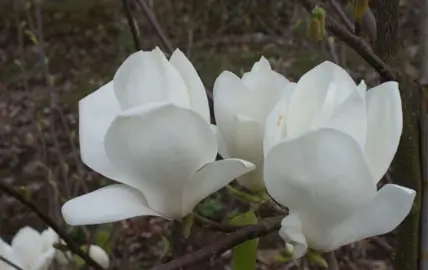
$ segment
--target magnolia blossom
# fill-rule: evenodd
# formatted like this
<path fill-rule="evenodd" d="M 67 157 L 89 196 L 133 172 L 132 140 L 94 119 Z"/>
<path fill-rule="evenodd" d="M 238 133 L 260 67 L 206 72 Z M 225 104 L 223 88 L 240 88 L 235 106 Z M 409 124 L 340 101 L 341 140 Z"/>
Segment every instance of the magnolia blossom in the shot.
<path fill-rule="evenodd" d="M 214 109 L 218 129 L 218 133 L 220 143 L 219 152 L 223 158 L 236 157 L 251 161 L 257 166 L 256 170 L 242 176 L 237 180 L 243 185 L 252 190 L 259 190 L 264 188 L 263 173 L 263 137 L 266 118 L 272 109 L 282 96 L 288 97 L 291 93 L 290 84 L 288 80 L 278 73 L 272 70 L 268 61 L 263 56 L 259 61 L 255 63 L 251 71 L 244 74 L 242 79 L 228 71 L 224 71 L 216 80 L 214 86 Z"/>
<path fill-rule="evenodd" d="M 396 228 L 409 213 L 416 191 L 389 183 L 378 191 L 376 185 L 387 170 L 396 152 L 402 130 L 402 107 L 397 82 L 387 82 L 367 91 L 364 82 L 357 86 L 345 70 L 330 62 L 324 62 L 308 72 L 298 81 L 290 97 L 286 96 L 279 102 L 268 118 L 266 126 L 264 143 L 265 157 L 264 175 L 268 192 L 278 202 L 289 208 L 291 214 L 283 219 L 280 235 L 285 241 L 295 245 L 296 256 L 302 256 L 308 247 L 321 251 L 330 251 L 355 241 L 376 235 L 384 234 Z"/>
<path fill-rule="evenodd" d="M 53 246 L 54 244 L 59 242 L 59 237 L 50 227 L 41 233 L 30 227 L 24 227 L 17 232 L 10 245 L 0 239 L 0 255 L 1 255 L 14 264 L 25 270 L 47 270 L 55 258 L 60 264 L 65 265 L 71 260 L 71 256 L 70 252 L 63 253 L 62 251 L 56 250 Z M 91 245 L 89 249 L 89 255 L 103 267 L 108 269 L 109 261 L 107 253 L 101 248 L 99 246 Z M 15 268 L 5 263 L 0 261 L 0 270 L 14 270 Z"/>
<path fill-rule="evenodd" d="M 181 51 L 176 50 L 169 61 L 157 47 L 152 51 L 140 51 L 129 56 L 116 72 L 113 80 L 79 102 L 79 135 L 82 159 L 86 165 L 101 174 L 120 183 L 105 187 L 67 202 L 61 209 L 66 222 L 72 225 L 93 224 L 117 221 L 137 216 L 160 216 L 170 219 L 180 219 L 192 212 L 196 204 L 231 181 L 254 168 L 253 164 L 240 159 L 230 159 L 215 161 L 217 150 L 217 141 L 209 123 L 209 109 L 204 87 L 194 67 Z"/>

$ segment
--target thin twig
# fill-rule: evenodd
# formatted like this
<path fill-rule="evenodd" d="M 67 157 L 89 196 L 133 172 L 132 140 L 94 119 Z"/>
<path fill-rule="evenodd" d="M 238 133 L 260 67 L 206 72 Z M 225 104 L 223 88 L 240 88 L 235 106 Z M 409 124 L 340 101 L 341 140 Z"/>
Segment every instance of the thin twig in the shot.
<path fill-rule="evenodd" d="M 328 269 L 331 270 L 339 270 L 339 267 L 338 262 L 335 255 L 334 251 L 332 251 L 327 253 L 327 257 Z"/>
<path fill-rule="evenodd" d="M 103 270 L 103 268 L 95 261 L 75 243 L 73 241 L 59 226 L 52 218 L 47 215 L 36 205 L 21 194 L 5 183 L 0 181 L 0 190 L 7 194 L 11 196 L 26 206 L 36 214 L 40 217 L 39 218 L 55 231 L 59 236 L 67 245 L 70 251 L 81 257 L 87 264 L 98 270 Z"/>
<path fill-rule="evenodd" d="M 24 270 L 24 269 L 15 264 L 6 258 L 4 256 L 0 255 L 0 261 L 1 261 L 10 266 L 16 269 L 17 270 Z"/>
<path fill-rule="evenodd" d="M 280 226 L 281 218 L 269 219 L 263 220 L 259 225 L 249 226 L 233 233 L 222 239 L 195 252 L 186 255 L 180 258 L 159 266 L 154 267 L 152 270 L 173 270 L 186 269 L 186 268 L 211 259 L 216 257 L 228 250 L 248 240 L 264 236 L 275 230 L 279 230 Z"/>
<path fill-rule="evenodd" d="M 122 0 L 122 5 L 125 15 L 127 19 L 128 25 L 129 25 L 133 40 L 135 48 L 137 51 L 142 49 L 142 47 L 140 43 L 139 34 L 139 32 L 136 26 L 135 21 L 132 15 L 131 9 L 129 3 L 130 0 Z"/>
<path fill-rule="evenodd" d="M 172 54 L 174 50 L 172 44 L 168 38 L 167 37 L 159 23 L 153 11 L 149 5 L 145 0 L 137 0 L 137 4 L 139 5 L 143 12 L 146 17 L 152 26 L 153 26 L 163 45 L 170 55 L 171 54 Z"/>
<path fill-rule="evenodd" d="M 200 225 L 200 226 L 208 229 L 225 233 L 229 233 L 237 231 L 244 228 L 249 226 L 236 226 L 228 224 L 224 224 L 213 221 L 206 218 L 200 215 L 196 214 L 194 214 L 194 220 L 196 224 Z"/>
<path fill-rule="evenodd" d="M 383 60 L 374 53 L 370 46 L 365 40 L 360 37 L 355 35 L 342 26 L 334 19 L 330 17 L 327 17 L 326 24 L 326 28 L 337 37 L 341 40 L 347 44 L 352 48 L 365 60 L 386 80 L 393 81 L 397 81 L 398 79 L 396 74 L 390 66 L 386 64 Z M 296 0 L 296 2 L 302 5 L 309 13 L 313 10 L 315 6 L 311 0 Z"/>
<path fill-rule="evenodd" d="M 338 15 L 341 20 L 345 26 L 350 32 L 354 32 L 354 25 L 350 19 L 346 14 L 339 3 L 335 0 L 329 0 L 329 2 L 333 9 Z"/>

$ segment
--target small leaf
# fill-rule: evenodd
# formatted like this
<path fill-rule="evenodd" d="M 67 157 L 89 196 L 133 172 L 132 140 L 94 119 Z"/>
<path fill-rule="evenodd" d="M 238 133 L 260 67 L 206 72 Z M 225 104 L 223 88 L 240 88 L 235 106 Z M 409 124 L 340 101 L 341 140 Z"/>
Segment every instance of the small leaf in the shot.
<path fill-rule="evenodd" d="M 310 38 L 317 41 L 322 40 L 325 34 L 325 30 L 326 12 L 323 8 L 319 7 L 316 7 L 312 10 L 310 22 L 308 28 L 308 34 Z"/>
<path fill-rule="evenodd" d="M 163 249 L 160 257 L 163 258 L 167 255 L 171 248 L 171 246 L 169 240 L 164 236 L 162 236 Z"/>
<path fill-rule="evenodd" d="M 183 235 L 186 239 L 190 236 L 192 225 L 193 227 L 194 221 L 194 216 L 192 213 L 183 218 L 182 223 Z"/>
<path fill-rule="evenodd" d="M 328 263 L 326 261 L 321 255 L 321 254 L 317 252 L 312 250 L 308 250 L 307 254 L 306 255 L 306 259 L 307 257 L 308 261 L 316 265 L 321 267 L 326 268 L 328 267 Z"/>
<path fill-rule="evenodd" d="M 241 191 L 238 190 L 229 185 L 226 186 L 226 187 L 229 193 L 233 195 L 239 199 L 243 201 L 248 202 L 259 203 L 263 201 L 259 196 L 254 195 Z"/>
<path fill-rule="evenodd" d="M 107 253 L 110 253 L 112 248 L 111 244 L 109 242 L 111 232 L 107 230 L 97 230 L 95 237 L 95 243 L 99 246 L 103 248 Z"/>
<path fill-rule="evenodd" d="M 369 5 L 369 0 L 355 0 L 354 3 L 353 16 L 356 22 L 360 23 Z"/>
<path fill-rule="evenodd" d="M 237 246 L 232 249 L 233 261 L 233 270 L 248 270 L 255 269 L 256 265 L 256 261 L 258 244 L 258 239 L 253 239 L 245 242 Z M 234 217 L 228 222 L 232 225 L 240 226 L 247 225 L 254 225 L 258 223 L 258 220 L 256 216 L 254 211 L 251 211 L 244 213 Z"/>

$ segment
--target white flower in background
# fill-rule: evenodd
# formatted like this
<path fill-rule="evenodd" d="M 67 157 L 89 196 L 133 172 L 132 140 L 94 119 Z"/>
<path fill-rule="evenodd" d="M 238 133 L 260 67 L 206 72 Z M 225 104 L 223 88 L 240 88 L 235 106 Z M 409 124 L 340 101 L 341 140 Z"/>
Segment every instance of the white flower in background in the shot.
<path fill-rule="evenodd" d="M 79 134 L 82 159 L 86 165 L 101 174 L 120 183 L 103 188 L 69 201 L 61 209 L 67 224 L 75 225 L 105 223 L 145 215 L 160 216 L 170 219 L 179 219 L 192 212 L 197 203 L 226 185 L 235 178 L 253 169 L 254 165 L 241 159 L 228 159 L 216 162 L 217 142 L 209 123 L 209 109 L 204 87 L 194 67 L 181 51 L 176 49 L 169 62 L 158 48 L 149 52 L 140 51 L 129 56 L 116 72 L 113 80 L 79 102 Z"/>
<path fill-rule="evenodd" d="M 1 256 L 6 259 L 10 262 L 16 265 L 21 267 L 21 265 L 18 260 L 16 256 L 13 251 L 12 247 L 0 238 L 0 256 Z M 1 260 L 0 261 L 0 270 L 15 270 L 15 267 L 14 267 L 7 263 Z"/>
<path fill-rule="evenodd" d="M 267 120 L 264 146 L 265 154 L 265 167 L 264 173 L 267 190 L 274 199 L 290 209 L 290 215 L 283 219 L 280 235 L 285 241 L 295 245 L 297 256 L 302 256 L 308 246 L 319 251 L 330 251 L 350 243 L 369 237 L 386 233 L 396 228 L 409 213 L 416 191 L 390 183 L 377 191 L 376 185 L 387 170 L 396 152 L 402 130 L 402 115 L 401 102 L 397 82 L 386 82 L 366 92 L 366 85 L 362 82 L 358 87 L 344 69 L 330 62 L 324 62 L 308 72 L 298 82 L 291 96 L 283 98 L 269 116 Z"/>
<path fill-rule="evenodd" d="M 255 63 L 251 71 L 244 74 L 242 80 L 234 74 L 228 71 L 224 71 L 216 80 L 214 86 L 214 109 L 216 121 L 218 129 L 219 142 L 219 153 L 224 158 L 228 158 L 232 157 L 241 158 L 252 162 L 257 166 L 255 170 L 238 178 L 239 183 L 254 191 L 260 190 L 264 188 L 263 174 L 263 137 L 266 118 L 276 104 L 284 95 L 288 97 L 291 93 L 291 83 L 283 76 L 272 70 L 268 61 L 263 56 L 259 61 Z"/>

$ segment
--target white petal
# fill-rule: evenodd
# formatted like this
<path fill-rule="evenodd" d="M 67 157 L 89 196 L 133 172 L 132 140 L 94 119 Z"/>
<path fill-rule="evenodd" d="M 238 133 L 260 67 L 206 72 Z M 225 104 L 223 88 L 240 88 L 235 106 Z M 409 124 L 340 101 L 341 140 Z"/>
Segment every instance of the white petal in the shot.
<path fill-rule="evenodd" d="M 213 96 L 214 100 L 214 112 L 217 125 L 227 145 L 227 149 L 230 155 L 233 155 L 234 149 L 235 132 L 236 117 L 239 113 L 248 117 L 251 117 L 247 114 L 252 112 L 251 108 L 254 107 L 251 101 L 249 89 L 247 89 L 240 79 L 234 74 L 228 71 L 224 71 L 219 75 L 214 84 Z"/>
<path fill-rule="evenodd" d="M 352 137 L 364 148 L 366 139 L 367 119 L 366 115 L 365 100 L 358 91 L 356 88 L 355 91 L 334 111 L 332 117 L 322 126 L 333 128 L 341 131 L 348 134 Z"/>
<path fill-rule="evenodd" d="M 290 98 L 296 84 L 291 82 L 288 87 L 290 89 L 286 91 L 280 100 L 275 106 L 268 116 L 266 120 L 264 136 L 263 149 L 265 156 L 272 147 L 286 137 L 286 122 L 288 117 L 287 114 Z"/>
<path fill-rule="evenodd" d="M 33 263 L 31 266 L 31 270 L 48 270 L 49 266 L 51 265 L 53 260 L 55 256 L 56 250 L 53 248 L 45 252 L 38 257 Z"/>
<path fill-rule="evenodd" d="M 106 223 L 122 220 L 138 216 L 159 216 L 159 214 L 155 212 L 148 207 L 147 202 L 141 192 L 131 187 L 120 184 L 116 184 L 99 189 L 95 191 L 73 199 L 65 203 L 62 208 L 62 214 L 66 222 L 70 225 L 86 225 Z"/>
<path fill-rule="evenodd" d="M 322 107 L 331 83 L 334 83 L 338 89 L 337 89 L 335 97 L 335 104 L 338 105 L 342 103 L 355 89 L 357 87 L 355 83 L 346 71 L 339 66 L 330 62 L 326 61 L 309 71 L 301 77 L 291 97 L 290 103 L 288 111 L 287 130 L 289 136 L 295 137 L 303 133 L 309 129 L 314 118 L 320 111 Z"/>
<path fill-rule="evenodd" d="M 49 229 L 44 230 L 41 235 L 43 243 L 43 249 L 42 247 L 43 252 L 45 252 L 51 249 L 53 249 L 53 244 L 57 243 L 59 242 L 59 238 L 57 234 L 52 228 L 47 228 Z"/>
<path fill-rule="evenodd" d="M 255 164 L 257 168 L 253 171 L 238 178 L 238 182 L 249 189 L 255 191 L 259 191 L 265 187 L 263 179 L 263 162 L 264 158 L 263 153 L 263 140 L 264 128 L 260 123 L 241 115 L 238 115 L 236 125 L 236 134 L 234 144 L 236 148 L 234 149 L 233 156 L 247 160 Z"/>
<path fill-rule="evenodd" d="M 267 70 L 271 70 L 271 67 L 269 61 L 263 56 L 262 56 L 259 61 L 254 64 L 251 71 L 253 72 L 254 71 Z"/>
<path fill-rule="evenodd" d="M 105 269 L 107 269 L 109 266 L 109 257 L 107 253 L 100 247 L 96 245 L 90 245 L 89 248 L 89 254 L 92 259 L 93 259 Z"/>
<path fill-rule="evenodd" d="M 225 159 L 230 157 L 227 150 L 227 146 L 221 133 L 219 129 L 216 125 L 212 125 L 212 123 L 210 126 L 217 139 L 218 152 L 224 160 Z"/>
<path fill-rule="evenodd" d="M 190 99 L 190 107 L 197 112 L 209 123 L 210 121 L 210 115 L 207 96 L 205 90 L 205 88 L 197 72 L 192 64 L 184 54 L 177 48 L 172 55 L 170 59 L 170 63 L 177 69 L 185 83 L 187 87 L 188 92 Z"/>
<path fill-rule="evenodd" d="M 416 194 L 414 190 L 400 186 L 391 184 L 388 184 L 381 188 L 372 202 L 368 205 L 352 215 L 333 231 L 339 242 L 337 243 L 337 247 L 341 246 L 370 237 L 387 233 L 393 230 L 403 221 L 410 211 Z"/>
<path fill-rule="evenodd" d="M 12 241 L 11 246 L 14 252 L 18 258 L 20 262 L 21 262 L 25 265 L 30 266 L 35 263 L 38 258 L 42 253 L 43 241 L 39 232 L 30 227 L 25 227 L 20 229 L 15 236 Z"/>
<path fill-rule="evenodd" d="M 287 244 L 291 244 L 294 249 L 294 258 L 297 259 L 304 256 L 306 254 L 308 246 L 305 236 L 302 230 L 302 222 L 297 214 L 292 213 L 287 216 L 281 221 L 281 227 L 279 231 L 279 235 Z"/>
<path fill-rule="evenodd" d="M 109 161 L 104 149 L 104 138 L 107 130 L 113 120 L 120 111 L 120 107 L 114 94 L 113 83 L 110 82 L 84 98 L 79 103 L 79 140 L 81 152 L 81 157 L 84 163 L 93 170 L 111 179 L 117 179 L 120 174 Z"/>
<path fill-rule="evenodd" d="M 254 169 L 256 167 L 252 163 L 239 159 L 224 159 L 207 164 L 195 173 L 187 184 L 187 185 L 184 191 L 184 202 L 183 207 L 184 211 L 183 216 L 189 214 L 199 202 L 228 184 L 236 178 Z"/>
<path fill-rule="evenodd" d="M 372 200 L 376 193 L 376 188 L 368 165 L 360 145 L 351 137 L 339 131 L 331 129 L 321 129 L 296 139 L 282 142 L 269 151 L 265 160 L 264 173 L 264 178 L 267 190 L 274 199 L 291 209 L 310 217 L 317 222 L 317 226 L 322 226 L 322 223 L 340 220 L 347 216 L 350 212 Z"/>
<path fill-rule="evenodd" d="M 23 267 L 22 263 L 20 262 L 10 245 L 9 245 L 0 238 L 0 255 L 2 256 L 11 262 L 18 266 Z M 16 270 L 15 268 L 4 262 L 0 260 L 0 269 L 3 270 Z"/>
<path fill-rule="evenodd" d="M 184 82 L 179 73 L 175 68 L 165 57 L 158 47 L 149 52 L 139 51 L 129 56 L 118 69 L 114 77 L 114 90 L 120 105 L 123 110 L 139 106 L 152 102 L 162 102 L 169 101 L 179 106 L 189 107 L 189 95 Z"/>
<path fill-rule="evenodd" d="M 367 136 L 365 150 L 376 182 L 379 181 L 388 169 L 397 150 L 399 143 L 403 125 L 403 121 L 401 101 L 397 82 L 387 82 L 368 91 L 366 96 L 367 112 Z"/>
<path fill-rule="evenodd" d="M 155 105 L 139 107 L 121 114 L 115 119 L 107 133 L 105 147 L 109 158 L 113 164 L 129 174 L 134 181 L 127 181 L 128 184 L 140 190 L 145 196 L 150 207 L 165 216 L 174 217 L 181 214 L 182 194 L 184 188 L 191 175 L 205 164 L 214 160 L 217 153 L 216 139 L 208 123 L 197 113 L 189 109 L 184 109 L 171 104 L 159 104 Z"/>

